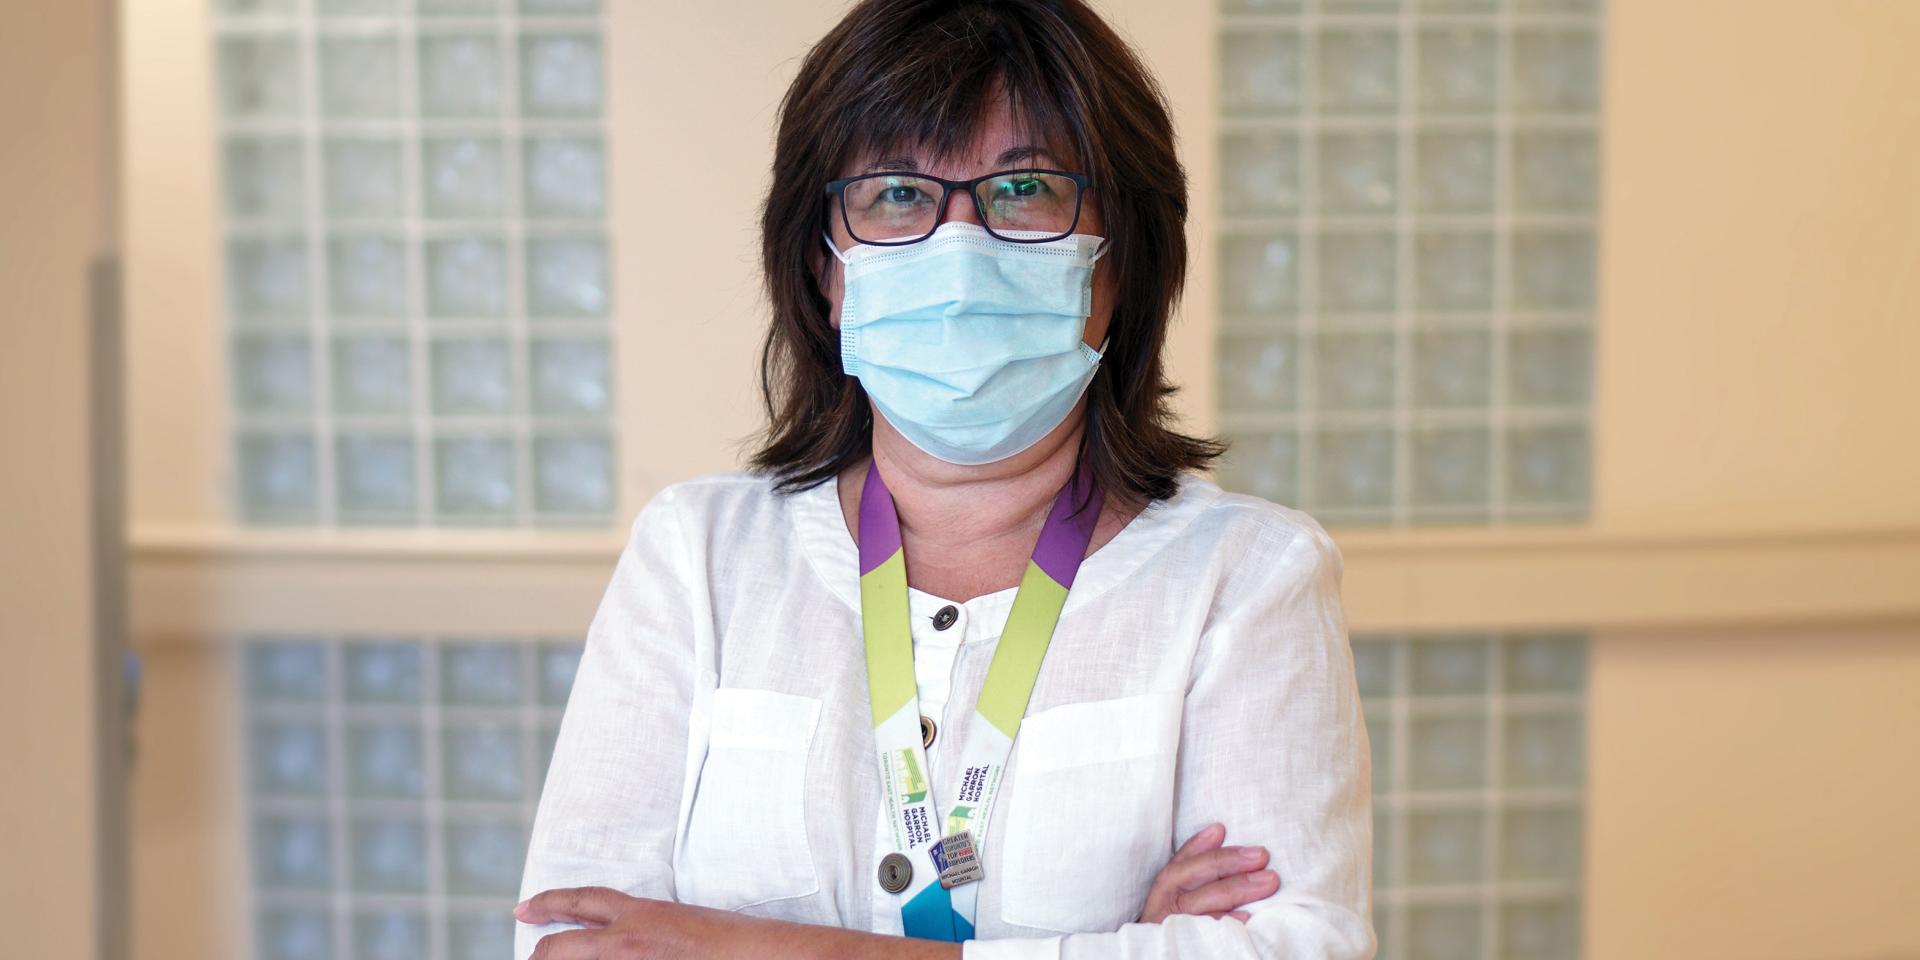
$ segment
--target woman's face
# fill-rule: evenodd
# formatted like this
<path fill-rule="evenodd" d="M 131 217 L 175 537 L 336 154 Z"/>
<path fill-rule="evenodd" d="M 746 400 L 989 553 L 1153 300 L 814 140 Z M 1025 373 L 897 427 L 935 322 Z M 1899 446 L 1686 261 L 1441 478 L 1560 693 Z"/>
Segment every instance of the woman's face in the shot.
<path fill-rule="evenodd" d="M 1003 96 L 985 113 L 982 125 L 973 141 L 953 158 L 938 160 L 926 154 L 906 153 L 889 157 L 863 157 L 838 175 L 848 177 L 881 170 L 906 170 L 953 180 L 964 180 L 1001 170 L 1024 167 L 1076 170 L 1066 159 L 1057 157 L 1042 145 L 1032 143 L 1015 123 L 1011 108 Z M 1113 303 L 1112 261 L 1105 257 L 1094 264 L 1092 307 L 1085 326 L 1084 342 L 1097 349 L 1105 338 L 1111 318 Z M 843 264 L 821 247 L 815 262 L 815 272 L 828 303 L 833 326 L 838 329 L 843 295 Z M 1090 191 L 1083 195 L 1076 233 L 1105 236 L 1097 195 Z M 957 190 L 949 196 L 943 222 L 981 223 L 977 209 L 966 194 Z M 835 247 L 843 251 L 855 243 L 839 216 L 829 216 L 830 233 Z"/>

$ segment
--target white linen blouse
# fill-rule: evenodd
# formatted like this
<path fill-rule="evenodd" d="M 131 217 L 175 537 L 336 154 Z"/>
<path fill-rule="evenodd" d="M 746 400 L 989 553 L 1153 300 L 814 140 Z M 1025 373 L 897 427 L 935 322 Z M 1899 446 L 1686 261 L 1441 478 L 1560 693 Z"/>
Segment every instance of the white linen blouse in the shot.
<path fill-rule="evenodd" d="M 1343 560 L 1331 537 L 1305 512 L 1222 490 L 1202 475 L 1188 474 L 1175 497 L 1152 504 L 1084 562 L 1070 591 L 1015 742 L 983 849 L 976 937 L 963 946 L 964 959 L 1101 957 L 1366 958 L 1373 955 L 1369 749 L 1339 595 Z M 807 923 L 901 934 L 900 898 L 881 889 L 877 869 L 890 848 L 876 769 L 859 610 L 858 561 L 833 481 L 783 497 L 760 475 L 724 472 L 667 487 L 640 511 L 590 630 L 533 825 L 521 894 L 585 885 Z M 943 775 L 972 710 L 1016 590 L 1012 587 L 959 604 L 912 589 L 909 604 L 921 712 L 938 725 L 928 756 L 939 810 L 952 805 L 956 784 Z M 1181 842 L 1215 819 L 1227 825 L 1226 843 L 1265 846 L 1282 883 L 1276 894 L 1248 906 L 1250 921 L 1177 914 L 1158 924 L 1133 923 L 1157 874 Z M 515 957 L 525 960 L 542 936 L 568 927 L 519 925 Z M 939 630 L 934 614 L 950 604 L 959 616 Z"/>

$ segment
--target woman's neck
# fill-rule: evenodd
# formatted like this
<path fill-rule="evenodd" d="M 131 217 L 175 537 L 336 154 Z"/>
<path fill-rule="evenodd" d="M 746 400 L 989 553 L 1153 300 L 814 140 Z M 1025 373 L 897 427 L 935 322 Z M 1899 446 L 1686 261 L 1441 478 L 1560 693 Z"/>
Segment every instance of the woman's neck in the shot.
<path fill-rule="evenodd" d="M 1052 504 L 1075 470 L 1084 421 L 1078 408 L 1061 426 L 1022 453 L 992 464 L 965 467 L 938 460 L 915 447 L 880 416 L 875 417 L 872 452 L 896 505 L 910 585 L 927 593 L 962 601 L 1017 585 Z M 839 477 L 839 494 L 849 530 L 858 538 L 859 500 L 867 465 L 860 462 Z M 1088 552 L 1098 548 L 1120 530 L 1137 511 L 1110 495 Z"/>

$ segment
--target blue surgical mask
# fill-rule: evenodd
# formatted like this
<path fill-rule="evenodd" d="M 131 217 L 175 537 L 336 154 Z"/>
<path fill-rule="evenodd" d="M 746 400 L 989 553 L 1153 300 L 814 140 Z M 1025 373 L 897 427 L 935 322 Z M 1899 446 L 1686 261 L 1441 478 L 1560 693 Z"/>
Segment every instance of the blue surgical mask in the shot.
<path fill-rule="evenodd" d="M 1031 447 L 1065 420 L 1092 379 L 1102 354 L 1082 342 L 1090 309 L 1093 265 L 1105 252 L 1103 238 L 1080 234 L 1037 244 L 1000 240 L 978 225 L 948 221 L 924 241 L 899 247 L 856 245 L 843 252 L 826 243 L 846 267 L 840 326 L 843 370 L 859 380 L 883 417 L 915 446 L 940 460 L 969 466 L 999 461 Z"/>

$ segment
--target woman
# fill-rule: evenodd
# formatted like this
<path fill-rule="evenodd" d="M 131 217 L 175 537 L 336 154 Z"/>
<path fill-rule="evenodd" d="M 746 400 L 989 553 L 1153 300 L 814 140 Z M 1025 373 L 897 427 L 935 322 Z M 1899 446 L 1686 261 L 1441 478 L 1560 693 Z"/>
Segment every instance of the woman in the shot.
<path fill-rule="evenodd" d="M 525 876 L 518 955 L 544 957 L 1371 956 L 1369 757 L 1338 594 L 1342 559 L 1325 531 L 1303 512 L 1223 491 L 1199 474 L 1220 447 L 1173 430 L 1160 354 L 1185 267 L 1185 186 L 1163 100 L 1131 50 L 1079 0 L 865 0 L 809 53 L 783 104 L 763 222 L 763 264 L 774 310 L 761 370 L 771 424 L 752 470 L 669 486 L 641 511 L 591 631 L 537 814 Z"/>

